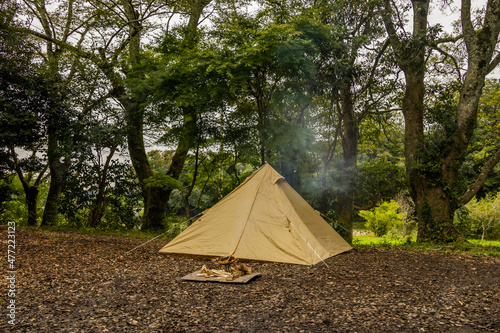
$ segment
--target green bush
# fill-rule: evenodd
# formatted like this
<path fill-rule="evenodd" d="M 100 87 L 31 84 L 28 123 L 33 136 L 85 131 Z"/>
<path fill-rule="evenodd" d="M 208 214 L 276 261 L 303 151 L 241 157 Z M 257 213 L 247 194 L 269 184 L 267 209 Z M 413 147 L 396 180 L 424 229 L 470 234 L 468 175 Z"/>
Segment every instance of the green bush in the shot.
<path fill-rule="evenodd" d="M 489 195 L 482 199 L 478 200 L 474 198 L 467 204 L 456 212 L 454 220 L 455 226 L 467 237 L 479 239 L 492 239 L 490 240 L 500 239 L 500 192 L 495 195 L 497 196 Z"/>
<path fill-rule="evenodd" d="M 386 234 L 391 230 L 395 228 L 401 227 L 403 223 L 403 217 L 398 212 L 399 204 L 392 200 L 388 202 L 384 202 L 379 206 L 367 211 L 360 211 L 358 214 L 366 220 L 365 226 L 370 230 L 374 232 L 376 236 L 382 236 Z"/>

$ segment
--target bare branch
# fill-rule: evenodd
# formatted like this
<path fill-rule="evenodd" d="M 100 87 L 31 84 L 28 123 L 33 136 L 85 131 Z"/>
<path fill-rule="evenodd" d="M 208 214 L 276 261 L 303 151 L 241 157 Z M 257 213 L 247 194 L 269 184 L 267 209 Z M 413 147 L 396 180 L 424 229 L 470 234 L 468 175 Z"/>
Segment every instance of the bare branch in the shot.
<path fill-rule="evenodd" d="M 430 45 L 437 45 L 445 43 L 450 43 L 450 42 L 454 43 L 462 39 L 463 37 L 463 35 L 461 33 L 460 35 L 437 39 L 433 41 L 430 42 Z"/>
<path fill-rule="evenodd" d="M 40 172 L 36 180 L 35 181 L 34 186 L 38 187 L 40 184 L 44 179 L 44 175 L 46 171 L 47 171 L 49 167 L 49 163 L 47 162 L 44 167 Z"/>
<path fill-rule="evenodd" d="M 376 57 L 370 72 L 370 74 L 367 80 L 366 79 L 366 84 L 362 87 L 359 93 L 360 94 L 361 94 L 368 89 L 368 87 L 372 84 L 374 75 L 375 75 L 376 69 L 378 68 L 378 64 L 382 56 L 385 52 L 387 48 L 390 44 L 390 40 L 388 39 L 387 39 L 378 53 Z"/>
<path fill-rule="evenodd" d="M 57 39 L 47 35 L 28 28 L 18 28 L 15 30 L 22 32 L 30 34 L 39 38 L 55 44 L 59 46 L 67 49 L 77 54 L 82 57 L 93 61 L 99 63 L 100 59 L 98 59 L 92 52 L 85 51 L 66 42 L 61 41 Z"/>
<path fill-rule="evenodd" d="M 68 3 L 68 10 L 66 24 L 65 28 L 63 33 L 62 40 L 66 42 L 69 35 L 70 28 L 73 18 L 73 6 L 74 0 L 69 0 Z"/>
<path fill-rule="evenodd" d="M 438 45 L 430 45 L 430 48 L 435 50 L 442 54 L 444 56 L 452 61 L 456 71 L 457 71 L 458 79 L 460 82 L 461 76 L 461 74 L 459 65 L 456 59 L 451 55 L 437 46 Z"/>
<path fill-rule="evenodd" d="M 9 147 L 10 153 L 14 163 L 13 164 L 14 170 L 15 170 L 22 185 L 25 190 L 26 191 L 28 187 L 29 189 L 29 184 L 27 183 L 22 171 L 19 165 L 17 157 L 17 153 L 15 152 L 15 148 L 12 146 Z"/>
<path fill-rule="evenodd" d="M 367 210 L 371 209 L 375 207 L 378 207 L 378 203 L 380 199 L 379 195 L 377 193 L 374 197 L 373 201 L 368 204 L 364 206 L 360 206 L 354 205 L 354 208 L 357 210 Z"/>

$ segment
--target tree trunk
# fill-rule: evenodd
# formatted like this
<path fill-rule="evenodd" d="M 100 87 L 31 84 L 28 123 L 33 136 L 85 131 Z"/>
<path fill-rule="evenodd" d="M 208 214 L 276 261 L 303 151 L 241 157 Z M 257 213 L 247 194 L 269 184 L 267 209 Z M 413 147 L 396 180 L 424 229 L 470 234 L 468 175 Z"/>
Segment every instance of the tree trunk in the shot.
<path fill-rule="evenodd" d="M 59 200 L 61 193 L 61 185 L 56 181 L 52 181 L 52 176 L 57 177 L 56 173 L 52 171 L 51 167 L 51 180 L 46 202 L 43 216 L 41 226 L 53 226 L 57 224 L 58 216 L 58 210 Z"/>
<path fill-rule="evenodd" d="M 41 226 L 52 226 L 57 225 L 59 201 L 62 190 L 62 181 L 64 177 L 65 170 L 67 169 L 66 165 L 61 160 L 62 156 L 59 151 L 59 143 L 56 137 L 56 130 L 54 123 L 55 119 L 49 119 L 48 142 L 47 152 L 50 176 L 50 185 L 45 205 Z M 50 117 L 54 117 L 54 115 L 50 115 Z"/>
<path fill-rule="evenodd" d="M 102 174 L 99 182 L 98 191 L 95 201 L 90 207 L 89 220 L 89 227 L 95 228 L 99 226 L 103 214 L 104 194 L 105 190 L 107 181 L 107 174 L 109 166 L 116 149 L 116 145 L 110 148 L 110 152 L 106 159 L 106 161 L 103 167 Z"/>
<path fill-rule="evenodd" d="M 424 137 L 424 68 L 415 64 L 405 70 L 406 87 L 403 99 L 403 112 L 405 119 L 405 158 L 407 182 L 408 188 L 415 205 L 418 227 L 417 238 L 419 242 L 426 242 L 430 241 L 443 242 L 456 241 L 462 239 L 461 235 L 453 226 L 453 216 L 457 206 L 455 200 L 451 194 L 444 189 L 453 187 L 458 169 L 447 166 L 439 156 L 426 156 L 427 152 L 425 148 Z M 436 163 L 440 165 L 441 171 L 438 176 L 429 175 L 427 170 L 422 170 L 422 161 L 433 160 L 429 163 Z M 441 152 L 447 151 L 446 147 L 442 147 Z M 460 149 L 454 147 L 448 149 Z M 423 51 L 421 55 L 423 61 Z"/>
<path fill-rule="evenodd" d="M 34 186 L 30 186 L 28 190 L 26 192 L 26 200 L 28 208 L 28 218 L 27 222 L 29 226 L 36 226 L 37 224 L 37 204 L 38 194 L 39 192 L 38 187 Z"/>
<path fill-rule="evenodd" d="M 183 125 L 175 153 L 174 154 L 167 175 L 178 181 L 178 179 L 182 171 L 190 149 L 194 147 L 196 143 L 197 133 L 197 112 L 194 106 L 186 106 L 183 110 Z M 194 48 L 197 43 L 197 36 L 198 26 L 203 10 L 212 0 L 194 0 L 190 2 L 190 14 L 184 41 L 184 45 L 187 49 Z M 167 207 L 168 200 L 173 190 L 174 189 L 165 189 L 162 194 L 165 198 L 165 211 Z"/>
<path fill-rule="evenodd" d="M 197 127 L 196 129 L 197 124 L 196 123 L 197 119 L 194 108 L 187 107 L 184 111 L 183 120 L 183 126 L 179 138 L 178 144 L 175 152 L 172 157 L 172 161 L 170 166 L 166 174 L 176 180 L 178 180 L 183 168 L 188 155 L 190 149 L 194 147 L 196 139 Z M 166 189 L 165 194 L 168 199 L 173 190 L 174 189 Z M 192 175 L 195 177 L 197 175 Z"/>
<path fill-rule="evenodd" d="M 192 181 L 188 189 L 188 192 L 184 195 L 184 199 L 183 197 L 185 207 L 186 219 L 189 221 L 191 218 L 190 214 L 191 212 L 189 201 L 189 197 L 190 197 L 195 186 L 198 173 L 199 164 L 200 164 L 199 158 L 199 154 L 200 146 L 198 141 L 195 156 L 195 167 Z"/>
<path fill-rule="evenodd" d="M 343 160 L 343 167 L 339 181 L 341 191 L 338 196 L 339 214 L 339 224 L 342 228 L 339 232 L 348 243 L 352 244 L 352 236 L 354 212 L 354 178 L 356 174 L 357 165 L 358 143 L 359 132 L 357 119 L 354 110 L 353 98 L 350 84 L 346 84 L 341 93 L 341 118 L 343 131 L 342 136 Z"/>
<path fill-rule="evenodd" d="M 470 16 L 470 0 L 462 0 L 461 20 L 463 33 L 468 55 L 468 70 L 461 90 L 455 118 L 456 129 L 451 133 L 443 133 L 448 136 L 441 145 L 437 156 L 429 156 L 424 144 L 424 93 L 425 49 L 427 37 L 427 22 L 429 0 L 413 1 L 414 22 L 413 27 L 413 40 L 402 42 L 398 36 L 392 22 L 390 2 L 386 0 L 383 17 L 390 41 L 400 67 L 405 71 L 406 88 L 403 100 L 403 111 L 405 119 L 405 153 L 408 188 L 415 204 L 418 226 L 418 240 L 439 242 L 462 241 L 466 239 L 453 227 L 453 215 L 459 204 L 459 197 L 454 192 L 458 171 L 464 160 L 464 154 L 476 125 L 478 103 L 486 75 L 497 65 L 496 58 L 490 65 L 500 29 L 500 2 L 496 0 L 489 0 L 482 30 L 475 31 Z M 423 162 L 432 164 L 432 171 L 425 170 Z"/>
<path fill-rule="evenodd" d="M 25 195 L 28 212 L 27 224 L 30 226 L 36 226 L 38 217 L 38 207 L 37 203 L 39 191 L 39 186 L 49 165 L 47 165 L 41 170 L 38 176 L 33 185 L 30 185 L 31 175 L 26 179 L 23 174 L 22 170 L 18 163 L 17 155 L 14 147 L 9 147 L 12 159 L 14 162 L 14 168 L 22 185 Z M 35 158 L 36 153 L 34 151 L 31 157 Z"/>
<path fill-rule="evenodd" d="M 144 143 L 143 119 L 144 109 L 140 106 L 138 101 L 132 101 L 127 98 L 119 99 L 125 110 L 126 130 L 128 149 L 132 163 L 142 189 L 144 200 L 144 208 L 142 229 L 162 229 L 168 200 L 168 197 L 164 189 L 159 186 L 152 186 L 147 184 L 147 180 L 152 178 L 154 174 L 149 163 Z"/>

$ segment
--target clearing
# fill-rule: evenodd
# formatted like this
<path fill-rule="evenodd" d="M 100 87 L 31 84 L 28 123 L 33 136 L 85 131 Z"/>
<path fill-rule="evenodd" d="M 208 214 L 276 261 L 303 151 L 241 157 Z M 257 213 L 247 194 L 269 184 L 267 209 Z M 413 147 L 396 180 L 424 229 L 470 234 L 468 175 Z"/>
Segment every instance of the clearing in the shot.
<path fill-rule="evenodd" d="M 146 240 L 141 238 L 22 228 L 16 228 L 16 326 L 8 325 L 6 315 L 7 281 L 4 277 L 0 284 L 3 313 L 0 323 L 0 330 L 19 332 L 423 332 L 500 332 L 500 258 L 391 249 L 364 248 L 327 259 L 328 268 L 323 263 L 313 267 L 271 263 L 249 263 L 254 272 L 261 272 L 263 276 L 245 285 L 188 282 L 180 281 L 181 277 L 212 262 L 200 259 L 159 255 L 158 250 L 168 242 L 164 239 L 157 239 L 130 253 L 124 254 Z M 7 227 L 1 227 L 2 258 L 0 262 L 3 276 L 7 275 Z"/>

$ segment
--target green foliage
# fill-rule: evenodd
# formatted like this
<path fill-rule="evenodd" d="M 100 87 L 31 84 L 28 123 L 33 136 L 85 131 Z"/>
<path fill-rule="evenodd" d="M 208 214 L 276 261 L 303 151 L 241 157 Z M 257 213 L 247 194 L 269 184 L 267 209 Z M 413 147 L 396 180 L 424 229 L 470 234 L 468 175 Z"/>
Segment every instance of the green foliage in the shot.
<path fill-rule="evenodd" d="M 193 221 L 189 221 L 189 222 L 183 218 L 178 218 L 178 217 L 174 219 L 170 218 L 168 222 L 168 229 L 166 233 L 166 236 L 170 238 L 174 238 L 187 228 Z"/>
<path fill-rule="evenodd" d="M 51 88 L 51 78 L 42 73 L 40 67 L 35 58 L 36 51 L 28 41 L 27 36 L 16 31 L 17 25 L 15 16 L 18 10 L 17 5 L 13 2 L 7 1 L 0 7 L 0 174 L 7 172 L 13 172 L 13 163 L 10 147 L 21 147 L 29 151 L 37 151 L 44 143 L 47 124 L 47 111 L 51 106 L 54 92 Z M 26 167 L 30 172 L 40 168 L 40 162 L 38 158 L 34 164 L 27 161 L 22 161 L 22 168 Z"/>
<path fill-rule="evenodd" d="M 365 226 L 370 230 L 371 230 L 378 236 L 382 236 L 386 234 L 393 228 L 402 226 L 403 220 L 402 216 L 398 213 L 398 209 L 399 205 L 394 201 L 392 200 L 388 202 L 384 202 L 379 206 L 374 208 L 368 211 L 360 211 L 358 214 L 366 220 Z"/>
<path fill-rule="evenodd" d="M 112 162 L 107 171 L 107 182 L 104 189 L 103 208 L 101 223 L 96 227 L 102 229 L 110 229 L 114 230 L 123 229 L 131 229 L 137 227 L 140 223 L 139 212 L 142 208 L 141 191 L 134 173 L 129 165 L 115 160 Z M 83 164 L 74 164 L 72 171 L 78 171 L 78 173 L 73 173 L 66 180 L 64 184 L 64 192 L 60 202 L 61 218 L 60 224 L 73 228 L 88 227 L 89 220 L 90 208 L 94 203 L 95 198 L 98 192 L 98 186 L 102 172 L 102 166 L 98 164 L 93 165 L 85 163 Z"/>
<path fill-rule="evenodd" d="M 14 175 L 7 175 L 3 174 L 5 175 L 0 175 L 0 214 L 2 214 L 5 210 L 6 209 L 5 204 L 9 201 L 15 196 L 19 194 L 18 190 L 14 188 L 12 183 L 14 178 Z"/>
<path fill-rule="evenodd" d="M 455 226 L 465 235 L 472 238 L 498 240 L 500 239 L 500 192 L 495 195 L 488 195 L 484 198 L 478 200 L 474 198 L 463 207 L 456 212 L 454 220 Z"/>
<path fill-rule="evenodd" d="M 411 244 L 411 237 L 397 238 L 386 237 L 378 236 L 353 236 L 353 245 L 356 247 L 370 246 L 385 247 L 399 247 L 407 244 Z"/>
<path fill-rule="evenodd" d="M 444 246 L 437 246 L 433 243 L 413 242 L 410 237 L 400 238 L 379 237 L 373 236 L 354 236 L 353 243 L 354 247 L 370 247 L 385 248 L 389 250 L 394 249 L 417 250 L 429 252 L 438 252 L 448 254 L 468 254 L 474 256 L 491 256 L 500 257 L 500 241 L 478 241 L 472 239 L 465 243 L 455 243 Z"/>
<path fill-rule="evenodd" d="M 6 225 L 10 221 L 16 222 L 16 225 L 23 225 L 27 220 L 27 207 L 23 198 L 23 189 L 17 177 L 16 178 L 12 175 L 11 177 L 0 178 L 0 191 L 2 191 L 2 200 L 0 203 L 0 223 Z"/>
<path fill-rule="evenodd" d="M 143 208 L 142 195 L 139 184 L 131 167 L 118 166 L 114 172 L 115 174 L 106 193 L 103 219 L 101 228 L 118 229 L 130 229 L 137 228 L 141 223 L 140 212 Z"/>
<path fill-rule="evenodd" d="M 145 183 L 144 181 L 146 187 L 157 187 L 162 188 L 166 190 L 175 189 L 182 189 L 182 183 L 178 180 L 171 177 L 171 176 L 159 173 L 155 173 L 154 175 L 145 180 Z"/>
<path fill-rule="evenodd" d="M 16 222 L 16 225 L 27 225 L 28 214 L 27 211 L 27 204 L 25 194 L 19 178 L 13 175 L 9 175 L 4 178 L 0 178 L 0 191 L 3 197 L 0 203 L 0 224 L 3 224 L 12 221 Z M 37 199 L 38 215 L 38 223 L 40 222 L 43 211 L 44 204 L 47 195 L 49 184 L 47 181 L 42 181 L 39 187 L 39 194 Z"/>
<path fill-rule="evenodd" d="M 386 111 L 398 108 L 401 98 L 392 55 L 379 52 L 386 38 L 373 1 L 263 1 L 249 11 L 238 2 L 217 2 L 211 15 L 202 14 L 210 23 L 193 30 L 181 20 L 167 28 L 154 44 L 127 56 L 127 36 L 118 18 L 124 10 L 110 11 L 103 2 L 90 11 L 85 5 L 74 9 L 77 14 L 71 24 L 77 34 L 89 28 L 87 36 L 97 36 L 95 28 L 100 30 L 105 43 L 94 37 L 81 41 L 99 61 L 93 63 L 83 57 L 70 68 L 75 55 L 53 42 L 61 78 L 45 75 L 29 38 L 12 30 L 16 8 L 0 13 L 0 175 L 12 173 L 12 157 L 8 146 L 22 147 L 38 158 L 20 160 L 23 171 L 35 173 L 44 165 L 48 111 L 53 115 L 59 147 L 55 153 L 67 162 L 59 220 L 65 227 L 86 228 L 90 211 L 100 190 L 104 193 L 101 229 L 132 229 L 140 225 L 141 189 L 129 165 L 116 160 L 110 164 L 104 186 L 100 186 L 107 152 L 113 147 L 119 152 L 124 148 L 124 126 L 135 122 L 137 138 L 147 137 L 169 147 L 169 151 L 151 151 L 148 157 L 154 173 L 142 186 L 173 190 L 169 200 L 171 234 L 176 234 L 187 225 L 179 219 L 187 203 L 193 215 L 213 205 L 237 186 L 260 165 L 261 158 L 266 159 L 316 208 L 333 217 L 338 209 L 337 195 L 355 190 L 356 206 L 363 206 L 390 199 L 404 187 L 402 117 Z M 426 85 L 425 142 L 420 148 L 418 171 L 424 175 L 429 186 L 440 186 L 441 154 L 447 147 L 446 135 L 454 132 L 457 100 L 456 82 L 441 81 Z M 461 186 L 466 187 L 499 145 L 499 81 L 489 81 L 485 87 L 471 153 L 465 157 Z M 349 134 L 341 125 L 347 117 L 342 112 L 340 93 L 346 86 L 352 89 L 355 117 L 359 131 L 358 166 L 347 169 L 342 164 L 342 144 Z M 3 218 L 25 220 L 25 206 L 18 182 L 14 185 L 5 182 L 0 185 Z M 400 226 L 400 220 L 391 203 L 384 203 L 372 212 L 371 226 L 380 235 Z M 175 12 L 187 19 L 198 1 L 170 2 L 162 11 L 152 3 L 145 12 L 136 11 L 145 37 L 150 31 L 146 19 L 151 13 Z M 183 140 L 186 159 L 178 180 L 167 175 L 177 144 Z M 500 170 L 497 166 L 478 197 L 498 191 Z M 479 237 L 480 218 L 473 219 L 469 207 L 462 220 L 469 233 Z M 56 26 L 63 26 L 68 6 L 64 1 L 57 5 L 61 11 L 52 17 Z M 408 49 L 422 49 L 426 40 L 418 38 L 404 41 Z M 431 27 L 428 38 L 439 39 L 440 28 Z M 111 95 L 123 104 L 125 112 L 108 100 Z M 63 90 L 66 74 L 75 80 Z M 494 237 L 494 228 L 486 228 L 485 237 Z M 437 64 L 427 64 L 437 71 L 446 67 Z M 448 188 L 446 194 L 457 195 L 457 188 Z M 347 185 L 338 180 L 355 179 Z M 199 149 L 199 158 L 195 160 L 194 149 Z M 38 209 L 43 209 L 43 194 Z M 432 218 L 429 209 L 425 217 Z"/>
<path fill-rule="evenodd" d="M 484 165 L 493 155 L 500 146 L 500 80 L 486 80 L 479 106 L 478 113 L 477 126 L 474 131 L 474 135 L 469 148 L 469 153 L 465 156 L 465 161 L 461 169 L 461 191 L 465 192 L 475 180 Z M 500 188 L 500 164 L 496 164 L 498 165 L 491 171 L 482 187 L 477 194 L 478 198 L 483 198 L 488 193 L 496 194 Z"/>
<path fill-rule="evenodd" d="M 405 188 L 405 177 L 404 168 L 393 163 L 384 157 L 363 162 L 359 165 L 356 177 L 356 200 L 359 206 L 365 205 L 371 202 L 375 202 L 394 197 L 398 193 Z"/>

